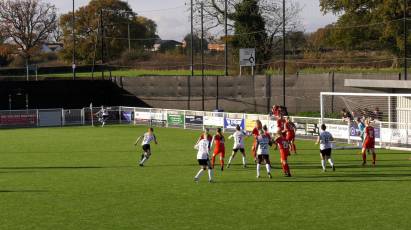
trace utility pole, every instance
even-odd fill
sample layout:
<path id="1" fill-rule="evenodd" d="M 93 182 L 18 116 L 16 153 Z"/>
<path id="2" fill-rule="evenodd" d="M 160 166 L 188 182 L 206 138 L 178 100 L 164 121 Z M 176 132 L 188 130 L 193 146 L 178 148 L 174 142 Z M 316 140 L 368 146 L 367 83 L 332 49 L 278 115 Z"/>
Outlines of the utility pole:
<path id="1" fill-rule="evenodd" d="M 204 77 L 204 46 L 203 42 L 204 38 L 204 33 L 203 12 L 204 5 L 202 1 L 201 3 L 201 40 L 200 44 L 201 52 L 201 65 L 202 83 L 202 111 L 206 110 L 205 109 L 205 100 Z"/>
<path id="2" fill-rule="evenodd" d="M 286 67 L 286 30 L 285 23 L 286 25 L 285 8 L 285 0 L 283 0 L 283 105 L 285 108 L 286 104 Z"/>
<path id="3" fill-rule="evenodd" d="M 75 26 L 75 0 L 73 0 L 72 3 L 72 38 L 73 42 L 72 65 L 72 70 L 73 74 L 72 79 L 75 80 L 76 78 L 76 43 Z"/>
<path id="4" fill-rule="evenodd" d="M 190 35 L 191 45 L 190 43 L 191 49 L 191 76 L 194 76 L 194 43 L 194 33 L 193 16 L 193 0 L 191 0 L 191 31 Z"/>
<path id="5" fill-rule="evenodd" d="M 407 67 L 408 63 L 407 61 L 408 55 L 407 56 L 408 51 L 407 44 L 408 36 L 407 15 L 407 11 L 408 7 L 407 4 L 407 0 L 404 0 L 404 36 L 404 79 L 407 80 L 408 71 Z"/>
<path id="6" fill-rule="evenodd" d="M 102 70 L 101 73 L 102 78 L 104 79 L 104 33 L 103 16 L 103 9 L 101 9 L 100 12 L 100 28 L 101 44 L 101 66 Z"/>
<path id="7" fill-rule="evenodd" d="M 131 41 L 130 26 L 130 22 L 128 22 L 128 50 L 130 53 L 131 49 Z"/>
<path id="8" fill-rule="evenodd" d="M 193 19 L 193 0 L 191 0 L 190 3 L 190 19 L 191 23 L 190 42 L 190 48 L 191 66 L 191 76 L 188 76 L 188 83 L 187 81 L 188 87 L 188 96 L 187 107 L 189 111 L 191 107 L 190 103 L 191 99 L 191 77 L 195 76 L 194 75 L 194 54 L 193 47 L 194 47 L 193 43 L 194 37 L 193 32 L 194 34 Z"/>
<path id="9" fill-rule="evenodd" d="M 225 11 L 224 15 L 225 37 L 225 76 L 228 76 L 228 0 L 225 0 Z"/>

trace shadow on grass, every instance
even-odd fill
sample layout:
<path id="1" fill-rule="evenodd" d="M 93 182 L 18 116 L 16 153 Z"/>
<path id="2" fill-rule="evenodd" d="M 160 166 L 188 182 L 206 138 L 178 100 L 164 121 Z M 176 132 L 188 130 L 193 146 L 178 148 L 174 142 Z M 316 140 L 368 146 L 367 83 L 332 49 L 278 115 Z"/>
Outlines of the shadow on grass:
<path id="1" fill-rule="evenodd" d="M 137 151 L 140 151 L 140 149 L 136 149 L 138 150 L 95 150 L 77 151 L 46 151 L 18 151 L 12 152 L 14 151 L 6 152 L 8 154 L 46 154 L 53 153 L 57 154 L 80 153 L 86 153 L 84 154 L 91 153 L 133 153 Z"/>
<path id="2" fill-rule="evenodd" d="M 361 161 L 359 161 L 359 164 L 345 164 L 339 165 L 337 162 L 336 165 L 337 168 L 346 169 L 361 169 L 361 168 L 365 169 L 369 169 L 388 168 L 410 168 L 411 164 L 401 164 L 403 165 L 397 164 L 383 164 L 379 165 L 377 161 L 377 166 L 373 167 L 370 166 L 370 164 L 363 166 L 361 165 Z M 292 169 L 321 169 L 321 165 L 319 164 L 313 164 L 298 162 L 293 162 L 289 164 Z"/>
<path id="3" fill-rule="evenodd" d="M 320 175 L 298 175 L 294 177 L 290 178 L 283 178 L 275 175 L 272 180 L 265 178 L 257 180 L 248 180 L 234 181 L 226 180 L 218 183 L 226 184 L 247 183 L 327 183 L 340 182 L 344 183 L 359 182 L 363 183 L 370 182 L 411 182 L 411 173 L 394 173 L 390 174 L 378 173 L 357 173 L 359 172 L 352 173 L 348 173 L 338 174 L 338 170 L 337 172 L 333 172 L 323 173 Z"/>
<path id="4" fill-rule="evenodd" d="M 134 168 L 138 166 L 28 166 L 26 167 L 0 167 L 0 170 L 74 170 L 93 169 L 101 169 L 120 168 Z M 25 173 L 29 171 L 20 171 L 21 173 Z M 8 172 L 0 172 L 1 173 L 10 173 Z M 33 171 L 31 172 L 35 172 L 37 171 Z"/>
<path id="5" fill-rule="evenodd" d="M 11 173 L 16 174 L 20 173 L 24 174 L 29 173 L 35 173 L 39 171 L 29 170 L 25 170 L 23 171 L 0 171 L 0 174 L 7 174 Z"/>
<path id="6" fill-rule="evenodd" d="M 286 178 L 283 180 L 274 176 L 274 178 L 270 180 L 271 179 L 251 180 L 231 181 L 227 180 L 223 181 L 219 181 L 216 183 L 227 184 L 233 184 L 254 183 L 335 183 L 356 183 L 377 182 L 409 182 L 411 181 L 411 177 L 408 179 L 400 178 L 402 179 L 380 179 L 376 178 L 372 179 L 349 179 L 351 178 L 343 179 L 337 179 L 315 180 L 311 179 L 307 180 L 297 180 L 306 177 L 294 177 L 294 179 Z M 312 177 L 315 178 L 321 179 L 321 177 Z"/>
<path id="7" fill-rule="evenodd" d="M 405 173 L 397 174 L 388 174 L 368 173 L 347 173 L 343 174 L 331 173 L 327 173 L 329 174 L 324 174 L 320 176 L 300 176 L 297 178 L 372 178 L 393 178 L 410 177 L 409 179 L 411 180 L 411 174 L 403 174 Z"/>
<path id="8" fill-rule="evenodd" d="M 45 190 L 0 190 L 0 193 L 46 193 L 49 191 Z"/>

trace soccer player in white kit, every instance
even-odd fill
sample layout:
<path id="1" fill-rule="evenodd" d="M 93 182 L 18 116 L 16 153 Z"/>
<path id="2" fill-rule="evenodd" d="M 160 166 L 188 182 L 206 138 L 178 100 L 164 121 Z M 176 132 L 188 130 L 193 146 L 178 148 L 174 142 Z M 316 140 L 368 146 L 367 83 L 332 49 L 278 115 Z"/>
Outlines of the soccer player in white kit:
<path id="1" fill-rule="evenodd" d="M 100 111 L 95 114 L 98 116 L 98 121 L 102 124 L 101 127 L 104 127 L 109 116 L 109 114 L 107 110 L 107 109 L 103 108 L 105 107 L 103 106 L 102 105 Z"/>
<path id="2" fill-rule="evenodd" d="M 271 165 L 269 157 L 269 153 L 270 143 L 271 138 L 265 131 L 261 130 L 259 131 L 259 135 L 257 138 L 257 152 L 256 150 L 257 156 L 257 164 L 256 168 L 257 174 L 257 178 L 260 178 L 260 168 L 261 164 L 264 160 L 266 164 L 266 168 L 268 176 L 271 180 L 272 177 L 271 172 Z"/>
<path id="3" fill-rule="evenodd" d="M 134 144 L 136 146 L 141 139 L 142 139 L 142 141 L 141 145 L 143 150 L 143 154 L 141 155 L 141 159 L 139 165 L 140 166 L 142 167 L 146 161 L 150 158 L 151 154 L 151 148 L 150 143 L 154 141 L 155 144 L 158 144 L 156 137 L 154 134 L 154 132 L 153 128 L 149 128 L 148 131 L 141 136 L 139 136 Z"/>
<path id="4" fill-rule="evenodd" d="M 210 141 L 206 138 L 201 140 L 193 147 L 198 150 L 197 155 L 197 159 L 199 164 L 201 168 L 200 169 L 194 178 L 194 182 L 198 182 L 203 173 L 208 169 L 208 180 L 211 184 L 212 180 L 212 168 L 209 161 Z"/>
<path id="5" fill-rule="evenodd" d="M 333 171 L 335 171 L 335 167 L 334 162 L 331 156 L 332 152 L 332 142 L 334 139 L 332 135 L 332 134 L 327 131 L 326 130 L 326 125 L 322 124 L 324 125 L 321 125 L 321 130 L 322 130 L 317 140 L 316 144 L 320 144 L 320 149 L 321 163 L 323 171 L 324 173 L 326 170 L 326 162 L 328 161 L 331 166 Z"/>
<path id="6" fill-rule="evenodd" d="M 231 164 L 231 163 L 238 151 L 240 151 L 242 155 L 242 157 L 243 167 L 246 168 L 246 159 L 244 143 L 244 139 L 247 135 L 241 128 L 238 124 L 236 127 L 236 132 L 235 132 L 230 136 L 227 138 L 230 139 L 234 138 L 234 144 L 232 154 L 229 159 L 227 166 L 227 168 L 229 168 Z"/>

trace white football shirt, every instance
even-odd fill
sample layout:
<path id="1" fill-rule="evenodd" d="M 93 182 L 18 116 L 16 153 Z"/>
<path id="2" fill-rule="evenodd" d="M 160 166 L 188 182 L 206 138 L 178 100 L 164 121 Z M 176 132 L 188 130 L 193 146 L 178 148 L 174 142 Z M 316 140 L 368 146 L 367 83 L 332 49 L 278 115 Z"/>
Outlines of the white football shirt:
<path id="1" fill-rule="evenodd" d="M 259 135 L 257 139 L 257 155 L 269 155 L 269 142 L 270 140 L 268 136 L 266 135 Z"/>
<path id="2" fill-rule="evenodd" d="M 207 160 L 209 156 L 209 141 L 207 139 L 203 139 L 198 142 L 198 143 L 195 147 L 197 150 L 198 148 L 197 159 L 200 160 Z"/>
<path id="3" fill-rule="evenodd" d="M 332 148 L 332 144 L 331 142 L 333 139 L 332 134 L 327 131 L 324 131 L 320 133 L 320 150 L 323 150 Z"/>
<path id="4" fill-rule="evenodd" d="M 147 145 L 151 143 L 151 142 L 156 140 L 156 138 L 154 134 L 147 132 L 144 135 L 143 142 L 142 140 L 142 145 Z"/>
<path id="5" fill-rule="evenodd" d="M 243 131 L 236 131 L 236 132 L 232 134 L 229 138 L 234 138 L 234 142 L 233 149 L 243 149 L 244 147 L 244 139 L 246 135 L 247 134 Z"/>

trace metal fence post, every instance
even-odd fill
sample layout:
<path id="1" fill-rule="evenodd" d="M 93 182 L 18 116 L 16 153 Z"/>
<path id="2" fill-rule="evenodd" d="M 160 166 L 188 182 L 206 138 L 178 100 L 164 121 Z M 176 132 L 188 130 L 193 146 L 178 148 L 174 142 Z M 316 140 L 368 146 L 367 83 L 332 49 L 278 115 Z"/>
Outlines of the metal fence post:
<path id="1" fill-rule="evenodd" d="M 120 106 L 119 109 L 119 124 L 122 124 L 122 112 L 121 114 L 122 110 L 122 106 Z"/>
<path id="2" fill-rule="evenodd" d="M 186 129 L 186 110 L 184 110 L 183 113 L 184 118 L 183 120 L 184 124 L 183 122 L 184 127 L 183 125 L 184 129 Z"/>
<path id="3" fill-rule="evenodd" d="M 81 113 L 81 119 L 82 125 L 85 125 L 85 108 L 82 108 Z"/>
<path id="4" fill-rule="evenodd" d="M 382 127 L 382 122 L 380 122 L 380 143 L 381 149 L 383 144 L 382 138 L 383 139 L 381 134 L 382 132 L 381 133 Z"/>
<path id="5" fill-rule="evenodd" d="M 61 112 L 61 125 L 62 127 L 65 126 L 65 117 L 64 110 L 62 107 Z"/>
<path id="6" fill-rule="evenodd" d="M 40 120 L 39 115 L 39 111 L 37 108 L 36 112 L 36 116 L 37 120 L 36 118 L 37 123 L 36 126 L 39 127 L 39 121 L 40 123 L 39 118 Z"/>

